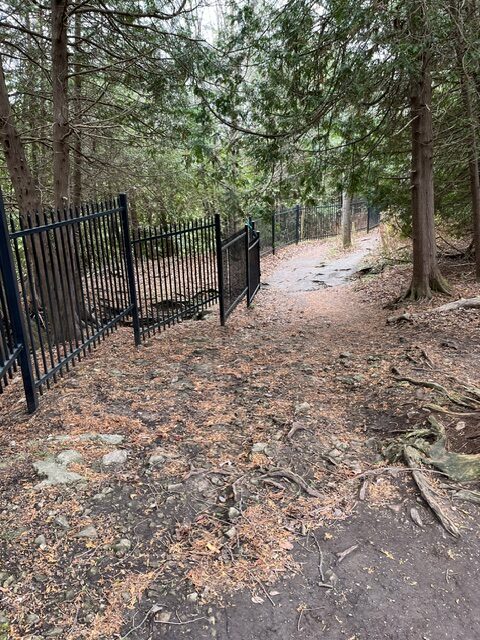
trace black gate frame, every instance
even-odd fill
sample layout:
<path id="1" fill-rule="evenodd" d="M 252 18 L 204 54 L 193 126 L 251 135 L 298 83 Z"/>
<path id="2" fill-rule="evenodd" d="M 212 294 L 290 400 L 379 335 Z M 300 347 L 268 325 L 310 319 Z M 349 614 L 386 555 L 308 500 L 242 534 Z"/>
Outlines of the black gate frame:
<path id="1" fill-rule="evenodd" d="M 215 230 L 217 250 L 217 264 L 219 297 L 220 319 L 221 325 L 225 326 L 227 319 L 244 298 L 249 308 L 260 287 L 260 235 L 251 220 L 241 229 L 222 241 L 220 216 L 216 214 L 215 219 Z M 245 280 L 239 291 L 235 292 L 233 300 L 227 293 L 227 287 L 231 291 L 231 284 L 230 275 L 224 268 L 224 257 L 229 261 L 229 252 L 232 247 L 243 248 L 243 254 L 245 266 Z"/>
<path id="2" fill-rule="evenodd" d="M 13 341 L 12 349 L 5 362 L 0 363 L 0 380 L 12 371 L 18 363 L 20 367 L 27 405 L 28 412 L 33 413 L 38 407 L 38 396 L 34 380 L 33 370 L 29 350 L 25 323 L 22 311 L 14 264 L 14 260 L 4 205 L 3 195 L 0 190 L 0 276 L 3 282 L 7 309 Z"/>
<path id="3" fill-rule="evenodd" d="M 247 306 L 250 306 L 257 293 L 260 288 L 260 279 L 261 273 L 260 264 L 260 235 L 255 226 L 255 222 L 250 218 L 246 228 L 248 241 L 246 249 L 247 253 Z"/>

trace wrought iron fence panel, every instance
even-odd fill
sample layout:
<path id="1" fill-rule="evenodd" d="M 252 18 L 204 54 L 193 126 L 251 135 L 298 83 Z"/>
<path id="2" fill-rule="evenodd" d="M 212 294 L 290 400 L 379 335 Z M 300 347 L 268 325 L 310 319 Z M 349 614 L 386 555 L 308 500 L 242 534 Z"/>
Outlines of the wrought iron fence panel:
<path id="1" fill-rule="evenodd" d="M 132 235 L 132 244 L 134 252 L 135 276 L 138 299 L 140 330 L 143 337 L 151 336 L 159 329 L 164 329 L 182 320 L 194 317 L 218 300 L 218 292 L 216 266 L 216 254 L 215 225 L 213 217 L 180 224 L 173 224 L 162 227 L 149 227 L 133 230 Z"/>
<path id="2" fill-rule="evenodd" d="M 261 249 L 260 234 L 252 224 L 248 226 L 248 263 L 247 267 L 248 271 L 248 280 L 247 303 L 249 306 L 257 294 L 260 287 L 261 267 Z"/>
<path id="3" fill-rule="evenodd" d="M 32 357 L 35 386 L 41 392 L 91 350 L 122 321 L 131 314 L 134 307 L 131 297 L 131 286 L 128 279 L 128 240 L 125 236 L 127 210 L 119 197 L 104 201 L 57 211 L 52 210 L 10 218 L 10 237 L 26 322 L 29 348 Z"/>
<path id="4" fill-rule="evenodd" d="M 20 346 L 16 344 L 10 314 L 5 288 L 3 271 L 0 267 L 0 392 L 1 394 L 17 369 L 17 362 Z"/>
<path id="5" fill-rule="evenodd" d="M 219 280 L 220 294 L 222 303 L 220 307 L 220 318 L 223 325 L 228 317 L 247 294 L 248 286 L 248 228 L 244 227 L 222 242 L 219 259 Z"/>

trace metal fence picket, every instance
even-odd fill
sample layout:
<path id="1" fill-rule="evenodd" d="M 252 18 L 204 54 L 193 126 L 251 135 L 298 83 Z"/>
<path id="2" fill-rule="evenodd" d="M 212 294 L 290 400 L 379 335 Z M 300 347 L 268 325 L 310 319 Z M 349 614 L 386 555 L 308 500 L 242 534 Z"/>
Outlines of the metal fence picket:
<path id="1" fill-rule="evenodd" d="M 0 275 L 2 279 L 6 303 L 6 308 L 4 312 L 9 315 L 5 320 L 5 327 L 9 319 L 13 342 L 11 346 L 11 353 L 5 353 L 5 360 L 0 363 L 0 379 L 9 372 L 17 361 L 20 366 L 28 413 L 34 412 L 38 406 L 38 399 L 35 385 L 23 312 L 20 299 L 14 263 L 3 199 L 3 195 L 0 190 Z"/>

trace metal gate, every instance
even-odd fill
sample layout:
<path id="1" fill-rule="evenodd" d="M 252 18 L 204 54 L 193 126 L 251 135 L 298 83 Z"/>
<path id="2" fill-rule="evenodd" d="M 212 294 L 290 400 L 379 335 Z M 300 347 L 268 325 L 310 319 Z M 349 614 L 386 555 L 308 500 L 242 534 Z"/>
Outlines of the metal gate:
<path id="1" fill-rule="evenodd" d="M 227 318 L 245 297 L 248 307 L 253 300 L 260 286 L 260 236 L 251 222 L 225 240 L 221 241 L 220 219 L 216 216 L 216 226 L 219 292 L 220 319 L 222 326 L 226 323 Z"/>
<path id="2" fill-rule="evenodd" d="M 247 263 L 248 279 L 247 304 L 249 307 L 260 287 L 260 277 L 261 273 L 260 268 L 260 234 L 255 228 L 254 223 L 250 222 L 248 226 L 248 242 Z"/>
<path id="3" fill-rule="evenodd" d="M 37 399 L 26 335 L 25 319 L 21 308 L 18 288 L 6 218 L 4 212 L 3 196 L 0 191 L 0 394 L 16 370 L 18 365 L 20 365 L 28 411 L 33 412 L 37 406 Z"/>

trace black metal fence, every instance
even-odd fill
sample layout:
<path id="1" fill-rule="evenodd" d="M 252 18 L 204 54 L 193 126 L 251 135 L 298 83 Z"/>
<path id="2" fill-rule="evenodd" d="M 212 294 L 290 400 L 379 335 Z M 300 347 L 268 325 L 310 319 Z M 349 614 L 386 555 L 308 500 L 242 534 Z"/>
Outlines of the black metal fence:
<path id="1" fill-rule="evenodd" d="M 318 207 L 296 207 L 276 213 L 268 223 L 251 221 L 228 239 L 222 240 L 220 216 L 178 224 L 130 230 L 126 196 L 122 194 L 104 201 L 56 211 L 6 216 L 0 193 L 0 394 L 19 368 L 21 372 L 29 412 L 38 405 L 38 396 L 121 324 L 132 326 L 136 345 L 158 331 L 185 319 L 202 315 L 205 309 L 218 301 L 222 326 L 243 298 L 249 306 L 260 287 L 260 253 L 303 240 L 329 237 L 338 233 L 340 228 L 338 205 Z M 379 210 L 360 206 L 353 214 L 358 227 L 370 229 L 379 224 Z"/>
<path id="2" fill-rule="evenodd" d="M 273 213 L 268 219 L 260 218 L 256 220 L 256 226 L 260 231 L 262 239 L 261 255 L 275 252 L 279 248 L 303 241 L 325 239 L 339 235 L 341 228 L 342 205 L 340 200 L 333 203 L 310 206 L 299 205 Z M 369 231 L 380 224 L 380 214 L 379 210 L 368 205 L 364 199 L 354 199 L 351 206 L 352 222 L 356 231 Z"/>
<path id="3" fill-rule="evenodd" d="M 42 392 L 73 366 L 122 321 L 136 312 L 135 295 L 131 279 L 132 267 L 125 196 L 80 207 L 69 207 L 59 212 L 49 211 L 10 217 L 8 230 L 2 235 L 9 240 L 21 303 L 20 312 L 25 321 L 26 333 L 23 348 L 30 354 L 32 366 L 31 385 L 35 393 L 27 399 L 30 405 L 36 404 L 36 391 Z"/>
<path id="4" fill-rule="evenodd" d="M 260 274 L 259 235 L 246 227 L 232 239 L 222 241 L 219 216 L 178 224 L 130 230 L 126 197 L 123 193 L 116 198 L 58 211 L 6 216 L 2 199 L 0 206 L 0 393 L 4 389 L 20 365 L 29 412 L 38 406 L 38 396 L 121 324 L 132 326 L 136 345 L 158 331 L 185 319 L 196 317 L 214 303 L 219 302 L 222 322 L 246 295 L 248 305 L 258 290 Z"/>
<path id="5" fill-rule="evenodd" d="M 149 336 L 158 330 L 171 326 L 181 320 L 195 317 L 218 300 L 216 256 L 215 222 L 214 217 L 185 223 L 137 229 L 132 232 L 132 243 L 134 251 L 135 275 L 138 304 L 140 331 L 142 336 Z"/>
<path id="6" fill-rule="evenodd" d="M 248 281 L 247 304 L 250 305 L 257 293 L 260 287 L 261 268 L 260 253 L 260 234 L 256 229 L 254 223 L 250 219 L 248 226 L 248 241 L 247 262 Z"/>
<path id="7" fill-rule="evenodd" d="M 260 234 L 255 228 L 254 223 L 250 220 L 247 225 L 233 234 L 227 239 L 220 242 L 220 251 L 218 257 L 218 266 L 220 297 L 220 313 L 221 325 L 225 324 L 227 318 L 245 297 L 249 307 L 260 287 Z M 220 237 L 220 233 L 218 228 L 216 237 Z"/>
<path id="8" fill-rule="evenodd" d="M 219 283 L 222 294 L 222 301 L 220 309 L 220 314 L 221 324 L 224 325 L 227 318 L 244 298 L 248 290 L 248 257 L 248 230 L 245 226 L 221 243 L 221 250 L 219 258 Z"/>

